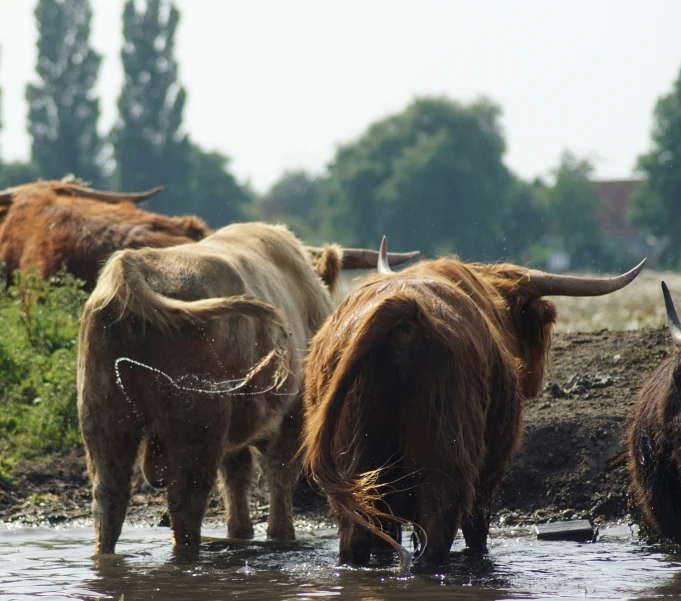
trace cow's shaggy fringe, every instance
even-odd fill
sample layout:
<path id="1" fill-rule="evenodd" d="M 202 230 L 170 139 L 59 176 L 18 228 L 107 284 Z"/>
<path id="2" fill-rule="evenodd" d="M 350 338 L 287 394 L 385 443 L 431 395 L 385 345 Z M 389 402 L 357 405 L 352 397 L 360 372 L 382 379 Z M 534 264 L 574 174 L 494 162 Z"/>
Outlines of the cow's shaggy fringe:
<path id="1" fill-rule="evenodd" d="M 436 494 L 442 505 L 450 504 L 454 517 L 447 534 L 418 526 L 431 540 L 444 538 L 435 554 L 447 553 L 461 518 L 471 520 L 470 537 L 486 539 L 486 518 L 492 494 L 521 438 L 522 400 L 539 392 L 546 365 L 556 307 L 536 293 L 525 269 L 511 265 L 464 264 L 454 258 L 420 263 L 396 274 L 371 276 L 347 297 L 314 338 L 305 371 L 306 428 L 304 437 L 306 470 L 326 494 L 339 520 L 365 528 L 391 545 L 399 555 L 402 570 L 407 560 L 403 547 L 380 526 L 387 521 L 405 523 L 419 516 L 411 510 L 395 513 L 385 499 L 387 469 L 371 467 L 372 455 L 388 454 L 402 464 L 404 473 L 437 474 Z M 377 430 L 376 421 L 385 421 L 383 430 Z M 341 560 L 345 542 L 341 531 Z"/>

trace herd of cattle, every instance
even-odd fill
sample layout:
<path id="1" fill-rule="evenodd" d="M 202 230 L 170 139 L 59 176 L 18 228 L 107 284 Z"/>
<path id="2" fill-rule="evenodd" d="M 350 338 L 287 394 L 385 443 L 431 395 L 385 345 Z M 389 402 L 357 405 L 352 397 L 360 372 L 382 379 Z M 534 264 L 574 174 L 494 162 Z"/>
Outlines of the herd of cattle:
<path id="1" fill-rule="evenodd" d="M 123 525 L 138 456 L 147 482 L 166 489 L 175 550 L 192 554 L 198 550 L 202 520 L 211 488 L 219 477 L 226 507 L 229 537 L 253 537 L 247 498 L 258 452 L 269 490 L 268 537 L 294 539 L 292 490 L 302 468 L 326 496 L 339 524 L 340 562 L 363 566 L 376 551 L 393 548 L 404 566 L 409 556 L 401 542 L 403 524 L 413 523 L 419 547 L 419 566 L 430 567 L 445 562 L 459 527 L 469 549 L 486 550 L 492 497 L 521 439 L 523 404 L 541 391 L 557 311 L 547 296 L 596 296 L 618 291 L 636 278 L 646 262 L 615 278 L 590 278 L 551 274 L 509 264 L 465 263 L 454 257 L 420 261 L 396 273 L 389 268 L 415 258 L 419 253 L 387 253 L 385 238 L 379 250 L 307 247 L 282 225 L 235 223 L 213 232 L 197 217 L 168 218 L 133 206 L 163 189 L 135 194 L 108 193 L 64 181 L 32 183 L 0 192 L 0 251 L 9 284 L 14 271 L 35 268 L 44 279 L 64 268 L 83 280 L 90 295 L 82 314 L 77 374 L 79 419 L 91 478 L 97 553 L 113 553 Z M 648 520 L 669 538 L 681 544 L 681 355 L 678 351 L 659 368 L 639 394 L 627 437 L 632 487 Z M 331 295 L 344 269 L 375 269 L 334 309 Z M 668 290 L 662 283 L 673 342 L 681 349 L 681 327 Z"/>

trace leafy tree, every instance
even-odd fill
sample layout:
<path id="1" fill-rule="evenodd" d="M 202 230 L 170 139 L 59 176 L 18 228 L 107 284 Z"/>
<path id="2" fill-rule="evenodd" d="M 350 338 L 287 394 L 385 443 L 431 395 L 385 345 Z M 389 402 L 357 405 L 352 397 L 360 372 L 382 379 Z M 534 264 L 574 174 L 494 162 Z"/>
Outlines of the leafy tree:
<path id="1" fill-rule="evenodd" d="M 192 203 L 191 208 L 192 212 L 202 217 L 210 226 L 215 228 L 223 226 L 235 221 L 243 220 L 248 218 L 248 208 L 253 199 L 252 193 L 247 189 L 239 184 L 233 175 L 228 171 L 229 159 L 225 156 L 218 152 L 206 152 L 192 143 L 190 159 L 191 171 L 188 191 Z"/>
<path id="2" fill-rule="evenodd" d="M 311 175 L 301 170 L 285 172 L 282 176 L 270 189 L 261 200 L 263 218 L 272 219 L 289 215 L 301 217 L 307 217 L 318 206 L 322 199 L 324 183 L 322 179 Z"/>
<path id="3" fill-rule="evenodd" d="M 681 180 L 681 171 L 678 167 L 681 163 L 681 70 L 670 93 L 659 98 L 654 109 L 654 125 L 651 133 L 652 147 L 648 153 L 639 156 L 637 166 L 647 179 L 646 183 L 638 188 L 633 199 L 629 214 L 630 221 L 634 224 L 644 227 L 654 234 L 666 237 L 667 243 L 660 258 L 674 268 L 681 265 Z"/>
<path id="4" fill-rule="evenodd" d="M 285 223 L 297 234 L 310 243 L 321 243 L 334 238 L 333 232 L 328 230 L 332 222 L 331 217 L 327 214 L 328 182 L 325 177 L 312 175 L 302 170 L 286 171 L 281 177 L 260 200 L 259 206 L 260 212 L 260 217 L 266 220 Z"/>
<path id="5" fill-rule="evenodd" d="M 502 243 L 500 256 L 506 259 L 522 263 L 532 262 L 534 258 L 529 250 L 534 246 L 540 245 L 550 232 L 550 215 L 547 202 L 547 187 L 539 178 L 529 183 L 513 177 L 511 181 L 503 207 Z"/>
<path id="6" fill-rule="evenodd" d="M 118 101 L 119 119 L 112 132 L 112 139 L 116 164 L 115 184 L 118 189 L 127 191 L 147 189 L 160 184 L 167 188 L 163 193 L 149 202 L 150 209 L 171 214 L 183 213 L 193 209 L 188 200 L 192 163 L 192 149 L 188 136 L 181 131 L 186 92 L 178 81 L 178 67 L 174 55 L 175 35 L 181 15 L 173 3 L 160 0 L 147 0 L 145 6 L 138 11 L 134 0 L 126 0 L 123 13 L 123 27 L 124 45 L 121 53 L 125 77 L 125 83 Z"/>
<path id="7" fill-rule="evenodd" d="M 102 168 L 102 141 L 97 131 L 99 115 L 99 102 L 93 91 L 102 57 L 94 51 L 89 44 L 91 9 L 89 0 L 39 0 L 34 12 L 39 30 L 37 72 L 40 83 L 27 85 L 26 98 L 29 104 L 28 131 L 32 138 L 32 159 L 42 177 L 59 179 L 70 172 L 98 186 L 104 183 Z"/>
<path id="8" fill-rule="evenodd" d="M 499 122 L 500 109 L 485 98 L 467 107 L 446 98 L 424 98 L 415 101 L 401 113 L 375 123 L 354 143 L 341 147 L 329 169 L 330 210 L 337 227 L 347 241 L 369 246 L 377 246 L 382 235 L 387 233 L 392 248 L 418 248 L 425 253 L 455 252 L 467 258 L 497 257 L 503 246 L 502 218 L 504 201 L 513 180 L 502 161 L 505 145 Z"/>
<path id="9" fill-rule="evenodd" d="M 0 189 L 11 187 L 35 181 L 40 177 L 37 167 L 32 162 L 13 161 L 13 162 L 0 164 Z"/>
<path id="10" fill-rule="evenodd" d="M 553 171 L 555 182 L 548 192 L 548 208 L 552 225 L 552 230 L 559 240 L 564 250 L 570 255 L 572 268 L 595 267 L 607 268 L 611 260 L 606 251 L 604 243 L 604 234 L 597 218 L 601 209 L 601 202 L 594 184 L 590 181 L 594 171 L 593 165 L 587 159 L 579 159 L 569 152 L 564 152 L 559 166 Z"/>

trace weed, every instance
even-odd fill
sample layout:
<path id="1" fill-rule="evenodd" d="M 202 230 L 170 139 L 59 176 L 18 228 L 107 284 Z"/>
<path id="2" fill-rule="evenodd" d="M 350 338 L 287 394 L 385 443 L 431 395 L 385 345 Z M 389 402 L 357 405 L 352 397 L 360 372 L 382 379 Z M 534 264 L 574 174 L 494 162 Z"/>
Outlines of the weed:
<path id="1" fill-rule="evenodd" d="M 59 274 L 57 284 L 41 281 L 36 272 L 26 274 L 16 273 L 14 285 L 0 293 L 0 414 L 0 457 L 5 457 L 4 464 L 0 459 L 0 478 L 11 473 L 11 463 L 23 458 L 68 450 L 80 444 L 76 404 L 76 383 L 77 343 L 80 313 L 87 295 L 82 289 L 82 282 L 67 273 Z"/>

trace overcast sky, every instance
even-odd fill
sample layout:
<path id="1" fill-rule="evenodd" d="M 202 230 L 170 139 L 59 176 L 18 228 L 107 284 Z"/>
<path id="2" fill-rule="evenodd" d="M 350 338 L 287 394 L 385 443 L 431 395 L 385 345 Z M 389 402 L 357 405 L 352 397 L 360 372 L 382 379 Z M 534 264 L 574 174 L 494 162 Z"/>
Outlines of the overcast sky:
<path id="1" fill-rule="evenodd" d="M 508 148 L 505 162 L 526 179 L 543 174 L 556 165 L 563 148 L 595 159 L 599 178 L 630 177 L 636 156 L 647 149 L 656 97 L 669 92 L 681 65 L 681 0 L 175 0 L 182 14 L 176 41 L 181 80 L 189 92 L 183 126 L 204 149 L 218 149 L 232 158 L 232 169 L 241 181 L 250 180 L 256 189 L 263 192 L 286 169 L 322 170 L 332 157 L 337 144 L 356 139 L 371 121 L 401 110 L 415 96 L 443 94 L 466 102 L 484 94 L 502 106 Z M 25 85 L 34 78 L 36 34 L 32 0 L 0 0 L 0 81 L 4 127 L 0 136 L 0 151 L 6 160 L 26 159 L 30 153 L 26 125 Z M 102 105 L 101 132 L 107 132 L 114 120 L 122 76 L 120 61 L 122 0 L 93 0 L 92 44 L 104 57 L 97 89 Z"/>

